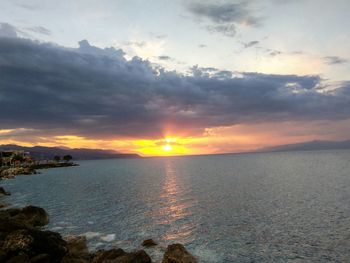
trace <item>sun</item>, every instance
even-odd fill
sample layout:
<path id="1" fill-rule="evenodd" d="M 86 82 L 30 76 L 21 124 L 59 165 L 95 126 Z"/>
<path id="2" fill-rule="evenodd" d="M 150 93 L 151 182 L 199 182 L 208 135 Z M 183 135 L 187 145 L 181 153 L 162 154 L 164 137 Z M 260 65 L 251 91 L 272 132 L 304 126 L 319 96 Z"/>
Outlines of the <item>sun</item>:
<path id="1" fill-rule="evenodd" d="M 167 145 L 163 145 L 162 148 L 164 151 L 168 152 L 172 150 L 173 149 L 171 145 L 169 144 L 165 144 Z"/>

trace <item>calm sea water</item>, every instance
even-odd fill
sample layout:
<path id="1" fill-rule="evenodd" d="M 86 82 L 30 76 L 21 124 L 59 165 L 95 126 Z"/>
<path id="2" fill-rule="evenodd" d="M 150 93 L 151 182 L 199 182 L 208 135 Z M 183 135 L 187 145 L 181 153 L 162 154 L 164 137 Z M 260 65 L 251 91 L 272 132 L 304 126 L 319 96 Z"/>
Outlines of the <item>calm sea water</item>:
<path id="1" fill-rule="evenodd" d="M 0 183 L 13 193 L 6 201 L 19 206 L 31 204 L 43 207 L 49 212 L 51 221 L 48 228 L 64 234 L 86 234 L 92 249 L 117 246 L 127 250 L 138 249 L 145 238 L 153 238 L 161 243 L 159 247 L 147 250 L 155 261 L 159 260 L 167 245 L 176 242 L 182 243 L 203 262 L 350 262 L 350 151 L 321 151 L 313 152 L 271 153 L 190 157 L 126 159 L 91 161 L 82 161 L 78 167 L 43 170 L 42 174 L 33 176 L 19 176 L 14 180 L 4 181 Z"/>

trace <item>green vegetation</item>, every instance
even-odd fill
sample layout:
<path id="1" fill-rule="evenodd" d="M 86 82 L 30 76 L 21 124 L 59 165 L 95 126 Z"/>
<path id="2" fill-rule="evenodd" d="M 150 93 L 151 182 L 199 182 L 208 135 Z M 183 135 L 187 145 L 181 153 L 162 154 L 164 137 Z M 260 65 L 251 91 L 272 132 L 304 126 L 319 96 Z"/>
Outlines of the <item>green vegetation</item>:
<path id="1" fill-rule="evenodd" d="M 64 157 L 63 155 L 63 160 L 66 162 L 68 162 L 74 158 L 70 155 L 65 155 Z"/>

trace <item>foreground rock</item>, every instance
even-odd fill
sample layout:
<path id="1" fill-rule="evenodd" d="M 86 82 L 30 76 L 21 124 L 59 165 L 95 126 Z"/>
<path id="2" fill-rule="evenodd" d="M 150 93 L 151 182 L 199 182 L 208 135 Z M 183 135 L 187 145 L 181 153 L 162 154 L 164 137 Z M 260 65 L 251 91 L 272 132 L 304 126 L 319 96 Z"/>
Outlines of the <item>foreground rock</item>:
<path id="1" fill-rule="evenodd" d="M 86 238 L 82 236 L 71 236 L 66 238 L 67 244 L 66 246 L 68 250 L 66 254 L 63 258 L 61 262 L 64 263 L 127 263 L 152 263 L 151 259 L 146 252 L 142 250 L 128 253 L 121 249 L 120 248 L 107 250 L 100 250 L 94 253 L 90 254 L 87 247 L 86 242 Z"/>
<path id="2" fill-rule="evenodd" d="M 50 262 L 60 262 L 63 257 L 67 252 L 66 243 L 59 234 L 54 232 L 48 231 L 43 231 L 35 229 L 27 229 L 23 228 L 12 232 L 7 234 L 2 245 L 2 249 L 7 260 L 20 256 L 25 256 L 29 259 L 36 258 L 38 261 L 38 255 L 45 258 Z"/>
<path id="3" fill-rule="evenodd" d="M 59 234 L 51 231 L 43 231 L 38 228 L 48 223 L 48 214 L 41 208 L 32 206 L 28 206 L 22 209 L 14 208 L 0 211 L 0 262 L 53 262 L 60 262 L 62 258 L 67 252 L 66 243 Z"/>
<path id="4" fill-rule="evenodd" d="M 2 169 L 0 173 L 0 179 L 13 179 L 15 176 L 20 175 L 27 175 L 36 174 L 36 172 L 34 168 L 32 167 L 14 167 L 10 168 Z"/>
<path id="5" fill-rule="evenodd" d="M 168 246 L 163 258 L 162 263 L 197 263 L 197 262 L 196 258 L 189 253 L 182 244 L 173 244 Z"/>
<path id="6" fill-rule="evenodd" d="M 0 196 L 9 195 L 11 195 L 9 192 L 5 191 L 6 190 L 2 187 L 0 187 Z"/>
<path id="7" fill-rule="evenodd" d="M 104 251 L 106 250 L 101 250 L 97 251 L 93 257 L 91 262 L 94 263 L 152 263 L 151 259 L 147 253 L 143 250 L 138 251 L 134 252 L 128 253 L 121 249 L 111 249 L 111 250 Z"/>
<path id="8" fill-rule="evenodd" d="M 49 221 L 49 219 L 48 215 L 45 210 L 39 207 L 31 206 L 27 206 L 22 209 L 14 208 L 9 209 L 2 211 L 0 211 L 0 219 L 5 219 L 10 220 L 13 222 L 17 222 L 30 228 L 47 225 Z"/>
<path id="9" fill-rule="evenodd" d="M 67 249 L 68 250 L 66 254 L 63 258 L 61 262 L 64 263 L 86 263 L 90 262 L 91 256 L 90 256 L 86 242 L 86 237 L 84 236 L 69 236 L 65 239 L 67 243 L 66 245 Z"/>
<path id="10" fill-rule="evenodd" d="M 15 208 L 0 211 L 0 262 L 15 263 L 89 263 L 152 263 L 151 259 L 144 250 L 128 253 L 121 249 L 101 250 L 94 253 L 89 253 L 85 237 L 81 236 L 69 236 L 64 240 L 61 235 L 55 232 L 41 230 L 40 227 L 46 225 L 49 221 L 48 215 L 44 209 L 33 206 L 28 206 L 21 209 Z"/>
<path id="11" fill-rule="evenodd" d="M 79 165 L 71 162 L 63 163 L 56 163 L 52 163 L 34 164 L 30 166 L 22 167 L 14 167 L 6 168 L 8 167 L 2 168 L 0 168 L 0 180 L 3 179 L 14 179 L 16 176 L 21 175 L 26 175 L 37 174 L 36 169 L 42 169 L 57 168 L 66 167 L 77 166 Z"/>
<path id="12" fill-rule="evenodd" d="M 21 209 L 15 208 L 0 211 L 0 262 L 13 263 L 153 263 L 148 254 L 143 250 L 132 252 L 126 252 L 122 249 L 118 248 L 107 250 L 100 250 L 94 253 L 89 253 L 85 236 L 69 236 L 64 239 L 56 232 L 40 230 L 42 226 L 46 225 L 49 221 L 48 215 L 44 209 L 33 206 L 28 206 Z M 175 244 L 168 247 L 163 259 L 162 263 L 197 263 L 197 260 L 180 244 Z M 144 246 L 152 246 L 156 244 L 155 240 L 150 239 L 144 241 Z"/>
<path id="13" fill-rule="evenodd" d="M 9 205 L 5 203 L 0 203 L 0 209 L 4 208 L 9 207 Z"/>
<path id="14" fill-rule="evenodd" d="M 158 245 L 153 239 L 147 239 L 142 242 L 142 246 L 146 247 L 150 247 Z"/>

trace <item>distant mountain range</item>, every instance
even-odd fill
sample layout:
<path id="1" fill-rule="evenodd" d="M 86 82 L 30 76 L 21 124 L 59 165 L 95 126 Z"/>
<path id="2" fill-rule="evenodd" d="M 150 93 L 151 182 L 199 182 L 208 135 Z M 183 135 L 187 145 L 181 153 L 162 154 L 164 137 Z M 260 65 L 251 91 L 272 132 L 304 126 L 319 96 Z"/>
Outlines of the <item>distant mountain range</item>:
<path id="1" fill-rule="evenodd" d="M 58 156 L 71 155 L 73 158 L 73 160 L 84 160 L 101 159 L 124 158 L 140 158 L 139 154 L 132 154 L 120 153 L 110 150 L 92 149 L 88 149 L 82 148 L 76 149 L 53 147 L 41 147 L 43 146 L 26 147 L 15 145 L 0 145 L 0 150 L 23 150 L 30 153 L 35 159 L 40 160 L 45 160 L 53 159 L 54 156 Z"/>
<path id="2" fill-rule="evenodd" d="M 324 141 L 314 140 L 316 141 L 312 141 L 306 142 L 293 144 L 281 145 L 272 147 L 268 147 L 264 148 L 258 150 L 258 152 L 272 152 L 293 151 L 297 151 L 330 150 L 341 150 L 350 149 L 350 140 L 342 141 Z"/>
<path id="3" fill-rule="evenodd" d="M 27 147 L 15 145 L 0 145 L 0 150 L 23 150 L 30 153 L 35 159 L 40 160 L 48 160 L 53 159 L 54 156 L 59 155 L 57 156 L 71 155 L 74 160 L 85 160 L 102 159 L 125 158 L 141 158 L 141 156 L 137 154 L 133 154 L 121 153 L 111 150 L 92 149 L 80 148 L 71 149 L 69 148 L 49 147 L 37 146 L 31 147 Z M 254 152 L 274 152 L 297 151 L 306 151 L 329 150 L 343 150 L 350 149 L 350 140 L 342 141 L 322 141 L 317 140 L 306 142 L 293 144 L 289 144 L 262 148 Z"/>

